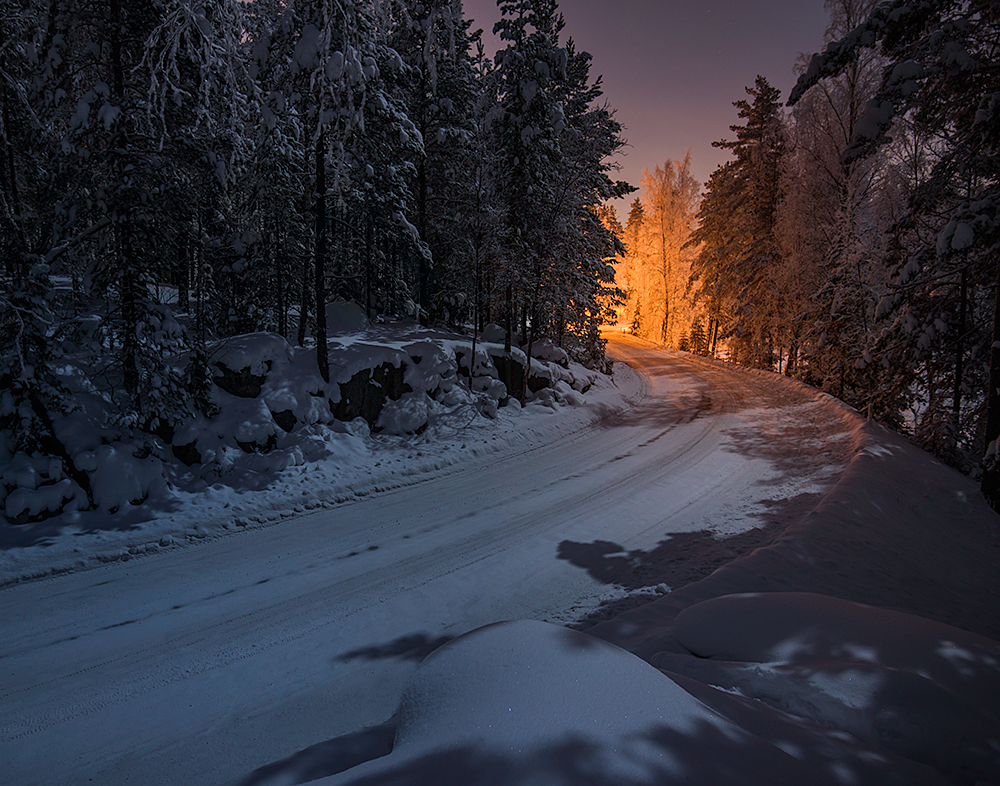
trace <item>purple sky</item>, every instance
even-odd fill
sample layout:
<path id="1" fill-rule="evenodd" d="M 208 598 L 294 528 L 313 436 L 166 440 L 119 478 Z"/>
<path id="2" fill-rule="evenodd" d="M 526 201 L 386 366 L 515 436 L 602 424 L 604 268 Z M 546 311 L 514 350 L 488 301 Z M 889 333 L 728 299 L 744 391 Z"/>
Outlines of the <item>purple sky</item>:
<path id="1" fill-rule="evenodd" d="M 626 128 L 625 136 L 631 146 L 622 160 L 620 177 L 638 187 L 642 171 L 682 156 L 690 148 L 693 174 L 702 184 L 726 156 L 710 146 L 712 141 L 732 137 L 728 127 L 738 121 L 732 102 L 746 97 L 745 90 L 760 73 L 787 98 L 796 78 L 794 69 L 799 54 L 822 50 L 827 18 L 823 0 L 698 0 L 694 3 L 665 0 L 564 0 L 558 5 L 566 20 L 565 36 L 572 36 L 580 49 L 593 54 L 592 76 L 603 75 L 605 97 L 617 111 L 617 118 Z M 499 15 L 495 0 L 464 0 L 465 14 L 489 35 Z M 619 206 L 622 218 L 628 207 Z"/>

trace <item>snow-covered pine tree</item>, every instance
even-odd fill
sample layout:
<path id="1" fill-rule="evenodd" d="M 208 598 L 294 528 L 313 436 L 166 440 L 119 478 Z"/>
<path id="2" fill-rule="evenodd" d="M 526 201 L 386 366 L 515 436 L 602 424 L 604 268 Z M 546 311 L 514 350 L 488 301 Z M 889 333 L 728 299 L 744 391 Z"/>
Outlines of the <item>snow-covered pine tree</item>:
<path id="1" fill-rule="evenodd" d="M 997 254 L 1000 244 L 1000 133 L 998 61 L 995 43 L 1000 32 L 1000 6 L 993 0 L 930 0 L 918 4 L 889 0 L 878 5 L 860 25 L 816 54 L 793 92 L 791 101 L 799 101 L 806 90 L 821 80 L 844 73 L 864 49 L 876 48 L 887 62 L 878 91 L 854 126 L 853 142 L 844 155 L 847 161 L 872 153 L 903 118 L 934 138 L 936 157 L 928 178 L 913 190 L 906 217 L 895 234 L 899 246 L 896 284 L 879 306 L 879 316 L 892 318 L 886 341 L 897 352 L 886 356 L 889 362 L 926 363 L 935 382 L 943 376 L 951 386 L 950 460 L 959 461 L 964 450 L 983 451 L 983 494 L 1000 511 L 1000 466 L 997 461 L 997 445 L 1000 438 L 1000 344 L 995 337 L 1000 330 L 1000 305 Z M 920 227 L 929 227 L 937 234 L 933 242 L 921 242 Z"/>
<path id="2" fill-rule="evenodd" d="M 18 449 L 30 453 L 57 443 L 49 414 L 67 409 L 66 390 L 52 371 L 54 349 L 51 338 L 60 320 L 52 310 L 53 292 L 48 265 L 40 264 L 34 247 L 41 232 L 38 222 L 30 222 L 28 209 L 32 179 L 28 173 L 38 174 L 38 164 L 48 156 L 43 144 L 48 140 L 31 105 L 35 45 L 42 17 L 39 4 L 26 1 L 0 4 L 0 261 L 0 392 L 0 428 L 4 433 L 0 441 L 0 453 L 5 459 Z"/>
<path id="3" fill-rule="evenodd" d="M 381 42 L 371 17 L 372 7 L 343 0 L 298 0 L 277 5 L 274 21 L 255 47 L 256 72 L 270 81 L 262 86 L 270 113 L 292 115 L 300 125 L 307 145 L 310 176 L 304 190 L 312 195 L 311 211 L 314 219 L 313 277 L 318 368 L 325 379 L 329 378 L 326 338 L 325 306 L 327 301 L 328 257 L 331 223 L 335 229 L 345 221 L 331 214 L 330 197 L 337 208 L 370 194 L 382 207 L 393 206 L 390 216 L 396 234 L 392 242 L 407 238 L 419 249 L 419 240 L 405 216 L 406 180 L 404 175 L 409 160 L 423 152 L 420 135 L 385 79 L 407 68 L 396 52 Z M 390 286 L 397 288 L 398 272 L 389 272 Z M 380 215 L 383 226 L 389 222 Z"/>
<path id="4" fill-rule="evenodd" d="M 162 156 L 164 184 L 157 199 L 168 245 L 161 246 L 158 279 L 177 286 L 177 309 L 184 313 L 190 309 L 189 292 L 194 289 L 194 329 L 186 336 L 191 350 L 183 382 L 191 405 L 203 411 L 208 404 L 205 388 L 212 375 L 207 365 L 207 341 L 211 333 L 229 334 L 257 330 L 256 295 L 247 271 L 249 234 L 241 230 L 232 202 L 240 173 L 250 155 L 245 133 L 255 92 L 247 71 L 243 41 L 246 31 L 242 4 L 236 0 L 168 0 L 160 20 L 147 38 L 142 66 L 149 79 L 146 109 L 147 132 Z"/>
<path id="5" fill-rule="evenodd" d="M 114 0 L 99 5 L 79 0 L 63 0 L 49 4 L 39 47 L 34 103 L 55 143 L 47 173 L 48 193 L 39 199 L 39 207 L 50 212 L 52 243 L 44 253 L 44 262 L 82 282 L 87 307 L 101 316 L 99 332 L 103 347 L 90 363 L 97 378 L 103 380 L 122 426 L 152 429 L 169 424 L 184 411 L 186 398 L 182 378 L 165 359 L 183 347 L 183 332 L 167 306 L 157 302 L 150 289 L 159 266 L 158 250 L 169 245 L 172 227 L 159 199 L 169 188 L 165 157 L 144 126 L 150 74 L 142 65 L 148 35 L 162 20 L 167 6 L 154 0 L 130 3 Z"/>
<path id="6" fill-rule="evenodd" d="M 431 321 L 459 325 L 471 317 L 475 292 L 474 235 L 467 230 L 475 212 L 478 197 L 475 159 L 476 107 L 481 91 L 474 59 L 481 31 L 470 32 L 471 21 L 464 18 L 461 0 L 398 0 L 387 41 L 413 71 L 401 94 L 407 113 L 423 138 L 425 155 L 416 162 L 416 172 L 411 188 L 414 198 L 414 224 L 430 250 L 433 265 L 425 266 L 420 279 L 420 302 Z"/>
<path id="7" fill-rule="evenodd" d="M 559 156 L 558 137 L 565 128 L 563 108 L 556 99 L 554 81 L 565 76 L 567 61 L 565 50 L 557 44 L 564 22 L 554 0 L 500 0 L 501 18 L 493 29 L 507 45 L 496 54 L 495 60 L 500 87 L 499 104 L 492 128 L 500 160 L 501 175 L 499 192 L 504 211 L 505 239 L 497 284 L 502 293 L 506 350 L 510 351 L 515 325 L 515 309 L 519 306 L 522 312 L 522 326 L 526 326 L 541 289 L 544 260 L 548 255 L 552 227 L 543 225 L 554 199 L 553 188 L 554 172 Z"/>
<path id="8" fill-rule="evenodd" d="M 600 101 L 603 91 L 600 77 L 590 81 L 591 55 L 577 50 L 572 38 L 566 44 L 566 78 L 556 82 L 566 128 L 559 138 L 559 157 L 554 184 L 555 203 L 550 208 L 555 241 L 550 273 L 545 283 L 548 306 L 538 317 L 537 336 L 547 334 L 587 364 L 600 367 L 604 364 L 604 342 L 600 335 L 600 325 L 612 320 L 623 295 L 614 282 L 614 261 L 625 251 L 620 239 L 623 229 L 607 205 L 611 199 L 624 197 L 635 188 L 610 176 L 618 169 L 612 158 L 625 144 L 620 127 L 609 104 Z"/>
<path id="9" fill-rule="evenodd" d="M 468 213 L 474 283 L 473 287 L 474 345 L 476 335 L 492 322 L 493 291 L 500 257 L 499 240 L 502 236 L 502 210 L 498 194 L 501 180 L 500 153 L 493 144 L 492 124 L 495 118 L 494 111 L 498 103 L 500 80 L 491 60 L 485 56 L 482 39 L 476 41 L 474 63 L 478 95 L 473 105 L 471 135 L 469 143 L 469 165 L 472 178 L 472 200 Z"/>
<path id="10" fill-rule="evenodd" d="M 284 10 L 284 0 L 256 0 L 244 7 L 248 72 L 260 101 L 255 107 L 250 159 L 243 181 L 244 221 L 257 240 L 248 250 L 255 291 L 266 293 L 257 304 L 266 308 L 263 326 L 288 338 L 292 331 L 288 316 L 295 305 L 299 305 L 298 344 L 305 342 L 311 288 L 306 268 L 313 237 L 313 227 L 308 219 L 312 197 L 302 185 L 303 173 L 309 169 L 301 119 L 278 86 L 278 78 L 284 78 L 286 62 L 283 58 L 271 55 L 274 24 Z M 280 35 L 275 44 L 283 44 Z"/>
<path id="11" fill-rule="evenodd" d="M 641 230 L 645 220 L 642 200 L 636 196 L 631 203 L 623 230 L 622 239 L 626 251 L 616 263 L 616 282 L 626 295 L 620 319 L 634 334 L 639 335 L 642 328 L 639 287 L 641 273 L 636 264 L 643 256 L 641 244 L 643 237 Z"/>
<path id="12" fill-rule="evenodd" d="M 560 47 L 559 38 L 564 22 L 553 0 L 501 0 L 502 16 L 495 29 L 508 45 L 496 55 L 500 102 L 493 126 L 501 171 L 499 194 L 505 216 L 501 281 L 508 347 L 513 334 L 515 307 L 520 310 L 522 339 L 528 344 L 548 332 L 555 337 L 572 336 L 582 358 L 597 363 L 604 357 L 598 327 L 608 313 L 602 297 L 613 278 L 612 260 L 619 249 L 618 242 L 600 218 L 597 207 L 608 199 L 629 193 L 631 186 L 611 180 L 609 159 L 623 144 L 621 129 L 609 107 L 596 103 L 602 94 L 600 80 L 590 83 L 590 54 L 578 52 L 571 41 Z"/>
<path id="13" fill-rule="evenodd" d="M 753 101 L 742 100 L 733 102 L 745 124 L 730 126 L 737 138 L 713 143 L 717 147 L 731 151 L 735 159 L 720 166 L 711 176 L 698 215 L 699 224 L 690 242 L 701 244 L 701 249 L 692 266 L 692 280 L 701 283 L 703 295 L 728 323 L 722 327 L 729 342 L 731 359 L 750 366 L 770 369 L 774 367 L 779 342 L 776 329 L 783 316 L 784 304 L 775 300 L 775 293 L 769 278 L 779 253 L 775 229 L 779 191 L 780 164 L 785 148 L 784 131 L 777 91 L 762 76 L 758 76 L 753 87 L 746 88 Z"/>
<path id="14" fill-rule="evenodd" d="M 8 1 L 0 4 L 0 270 L 10 281 L 21 281 L 27 272 L 29 244 L 25 219 L 26 193 L 30 183 L 25 171 L 29 164 L 29 151 L 36 147 L 39 124 L 30 103 L 33 44 L 41 18 L 38 3 L 31 0 Z"/>

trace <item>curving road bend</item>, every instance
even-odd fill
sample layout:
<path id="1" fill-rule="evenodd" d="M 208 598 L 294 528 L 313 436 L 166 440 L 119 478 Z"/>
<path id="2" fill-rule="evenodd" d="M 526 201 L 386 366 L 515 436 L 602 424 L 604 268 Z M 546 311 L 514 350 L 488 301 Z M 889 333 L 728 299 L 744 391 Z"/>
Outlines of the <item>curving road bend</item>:
<path id="1" fill-rule="evenodd" d="M 853 415 L 834 401 L 792 381 L 655 349 L 627 336 L 609 336 L 612 356 L 632 367 L 616 374 L 632 398 L 626 408 L 601 414 L 592 425 L 547 444 L 432 475 L 410 486 L 180 550 L 0 590 L 0 769 L 7 784 L 233 783 L 304 748 L 388 719 L 407 679 L 423 655 L 445 639 L 499 619 L 528 618 L 570 623 L 605 600 L 622 596 L 623 572 L 655 551 L 661 553 L 699 533 L 697 558 L 714 558 L 712 544 L 765 525 L 779 528 L 800 515 L 833 483 L 852 452 Z"/>

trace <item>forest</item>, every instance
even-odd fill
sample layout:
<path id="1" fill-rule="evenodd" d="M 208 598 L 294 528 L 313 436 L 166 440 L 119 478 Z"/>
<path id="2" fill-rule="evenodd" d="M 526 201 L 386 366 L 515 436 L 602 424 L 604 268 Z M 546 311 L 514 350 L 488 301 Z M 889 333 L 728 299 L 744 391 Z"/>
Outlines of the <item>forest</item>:
<path id="1" fill-rule="evenodd" d="M 715 143 L 730 156 L 701 188 L 684 157 L 648 170 L 623 226 L 609 204 L 635 190 L 613 176 L 626 138 L 587 55 L 564 35 L 564 20 L 555 0 L 498 0 L 500 50 L 490 57 L 456 0 L 0 0 L 0 459 L 40 453 L 79 475 L 52 419 L 74 405 L 64 380 L 66 368 L 86 369 L 91 387 L 107 401 L 108 427 L 124 434 L 161 434 L 196 413 L 211 414 L 211 346 L 223 338 L 266 331 L 315 350 L 318 372 L 328 381 L 326 305 L 353 300 L 371 320 L 405 318 L 464 332 L 501 325 L 507 350 L 549 340 L 593 368 L 607 368 L 600 325 L 622 318 L 635 334 L 668 346 L 798 377 L 892 427 L 981 481 L 991 504 L 1000 510 L 1000 371 L 998 221 L 1000 2 L 831 0 L 827 49 L 807 62 L 787 108 L 763 76 L 737 102 L 733 138 Z"/>
<path id="2" fill-rule="evenodd" d="M 125 439 L 131 434 L 169 435 L 175 426 L 199 413 L 212 416 L 210 350 L 222 338 L 266 331 L 315 349 L 318 372 L 329 383 L 327 303 L 353 300 L 372 321 L 403 318 L 458 329 L 503 325 L 506 351 L 548 337 L 591 368 L 605 363 L 599 331 L 615 295 L 611 261 L 622 246 L 602 220 L 606 202 L 632 189 L 612 178 L 610 158 L 625 142 L 590 68 L 591 57 L 562 36 L 563 21 L 554 0 L 504 0 L 498 4 L 500 50 L 490 59 L 457 0 L 254 0 L 4 0 L 0 5 L 0 110 L 3 154 L 0 169 L 0 230 L 3 282 L 0 315 L 2 458 L 40 453 L 63 465 L 51 476 L 84 480 L 52 419 L 75 404 L 64 382 L 68 369 L 83 370 L 107 406 L 107 439 Z"/>
<path id="3" fill-rule="evenodd" d="M 902 432 L 945 461 L 982 480 L 987 499 L 1000 511 L 997 439 L 1000 434 L 1000 264 L 997 257 L 1000 108 L 997 49 L 1000 38 L 1000 3 L 989 2 L 826 0 L 830 18 L 826 50 L 804 63 L 786 111 L 779 92 L 761 75 L 734 104 L 740 122 L 731 126 L 733 138 L 712 143 L 731 154 L 700 191 L 687 156 L 647 171 L 621 233 L 629 252 L 619 261 L 617 283 L 628 295 L 620 316 L 639 336 L 674 347 L 796 377 L 841 399 L 875 420 Z"/>

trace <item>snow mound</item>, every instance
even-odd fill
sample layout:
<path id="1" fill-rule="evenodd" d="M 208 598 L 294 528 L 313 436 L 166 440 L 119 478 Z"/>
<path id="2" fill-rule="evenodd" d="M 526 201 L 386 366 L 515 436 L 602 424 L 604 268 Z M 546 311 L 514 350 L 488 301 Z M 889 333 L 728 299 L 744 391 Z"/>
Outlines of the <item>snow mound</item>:
<path id="1" fill-rule="evenodd" d="M 260 332 L 229 337 L 218 342 L 211 350 L 211 362 L 236 371 L 247 369 L 251 375 L 265 375 L 275 361 L 290 360 L 294 350 L 283 337 L 277 334 Z"/>
<path id="2" fill-rule="evenodd" d="M 494 323 L 490 323 L 485 327 L 480 336 L 481 340 L 485 342 L 503 344 L 505 340 L 505 329 L 502 327 Z"/>
<path id="3" fill-rule="evenodd" d="M 336 301 L 328 304 L 326 308 L 327 330 L 329 336 L 361 332 L 370 326 L 364 310 L 356 303 L 349 301 Z"/>
<path id="4" fill-rule="evenodd" d="M 832 784 L 848 781 L 810 770 L 795 757 L 722 717 L 665 675 L 630 653 L 583 633 L 536 621 L 515 621 L 479 628 L 444 645 L 425 659 L 402 696 L 392 753 L 317 782 L 325 785 L 387 783 L 430 784 L 567 784 L 702 784 L 739 783 L 745 786 L 786 783 Z"/>
<path id="5" fill-rule="evenodd" d="M 389 401 L 380 414 L 376 422 L 376 427 L 385 433 L 396 435 L 401 435 L 420 432 L 427 427 L 430 408 L 430 400 L 424 391 L 416 391 L 404 394 L 398 401 Z"/>
<path id="6" fill-rule="evenodd" d="M 674 635 L 695 657 L 665 653 L 655 659 L 656 665 L 706 683 L 734 690 L 773 706 L 925 764 L 960 780 L 1000 779 L 1000 642 L 916 616 L 809 593 L 756 593 L 724 596 L 698 603 L 680 612 L 674 623 Z"/>

